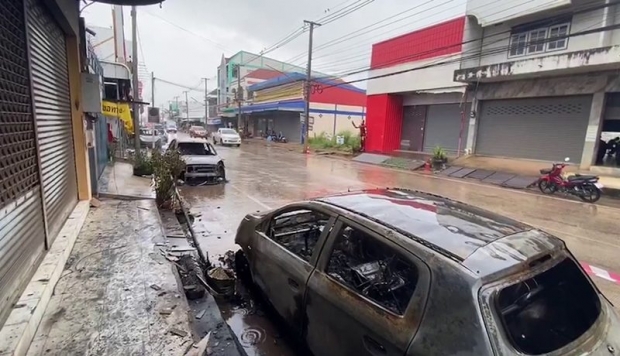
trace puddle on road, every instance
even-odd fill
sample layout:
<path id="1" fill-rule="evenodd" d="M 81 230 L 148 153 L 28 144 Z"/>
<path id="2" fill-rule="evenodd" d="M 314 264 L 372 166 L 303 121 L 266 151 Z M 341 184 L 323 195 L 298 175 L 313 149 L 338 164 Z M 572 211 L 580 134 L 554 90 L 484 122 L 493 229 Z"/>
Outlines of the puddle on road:
<path id="1" fill-rule="evenodd" d="M 284 332 L 284 326 L 277 322 L 271 311 L 262 304 L 259 298 L 250 293 L 239 281 L 237 284 L 237 296 L 236 300 L 226 301 L 218 301 L 222 315 L 239 340 L 239 342 L 249 356 L 292 356 L 304 354 Z"/>
<path id="2" fill-rule="evenodd" d="M 229 300 L 221 298 L 215 298 L 224 319 L 235 334 L 243 348 L 249 356 L 291 356 L 302 355 L 306 353 L 286 334 L 287 327 L 279 323 L 270 309 L 266 307 L 260 298 L 249 291 L 242 283 L 238 281 L 235 296 Z M 241 196 L 234 190 L 226 188 L 226 199 L 224 199 L 224 186 L 208 186 L 204 187 L 182 187 L 182 194 L 192 207 L 193 219 L 192 225 L 199 243 L 206 250 L 209 259 L 213 266 L 223 266 L 223 257 L 227 251 L 239 249 L 234 242 L 237 226 L 248 212 L 238 207 L 247 206 L 247 198 Z"/>

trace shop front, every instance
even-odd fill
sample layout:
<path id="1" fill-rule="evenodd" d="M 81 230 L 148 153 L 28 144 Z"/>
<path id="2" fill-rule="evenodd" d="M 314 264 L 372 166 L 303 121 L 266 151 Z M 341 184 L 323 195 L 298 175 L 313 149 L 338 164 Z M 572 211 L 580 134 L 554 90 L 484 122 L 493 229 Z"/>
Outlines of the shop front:
<path id="1" fill-rule="evenodd" d="M 548 161 L 563 161 L 566 156 L 575 162 L 581 160 L 592 101 L 592 95 L 573 95 L 575 96 L 543 97 L 516 99 L 484 100 L 480 102 L 480 110 L 475 153 L 479 155 Z"/>
<path id="2" fill-rule="evenodd" d="M 2 105 L 2 124 L 0 128 L 0 217 L 0 325 L 3 323 L 15 300 L 33 273 L 44 253 L 51 245 L 78 201 L 78 183 L 74 137 L 73 97 L 70 88 L 70 72 L 75 73 L 79 70 L 75 37 L 70 40 L 75 48 L 68 47 L 67 29 L 59 24 L 42 0 L 5 0 L 0 3 L 0 38 L 0 60 L 3 64 L 3 88 L 0 94 Z M 81 173 L 87 176 L 87 153 L 84 147 Z M 82 177 L 81 189 L 88 189 L 89 182 Z M 77 2 L 74 9 L 77 14 Z M 69 54 L 74 55 L 70 61 Z"/>

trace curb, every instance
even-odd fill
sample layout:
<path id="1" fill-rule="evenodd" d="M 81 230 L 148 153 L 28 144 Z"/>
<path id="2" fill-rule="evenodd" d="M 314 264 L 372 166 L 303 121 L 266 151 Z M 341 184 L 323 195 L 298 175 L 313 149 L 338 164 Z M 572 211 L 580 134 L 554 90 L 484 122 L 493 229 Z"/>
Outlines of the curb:
<path id="1" fill-rule="evenodd" d="M 63 270 L 90 210 L 90 201 L 80 201 L 76 206 L 63 225 L 51 247 L 45 255 L 9 316 L 4 325 L 0 326 L 0 355 L 26 355 L 34 338 L 57 284 L 61 277 Z"/>
<path id="2" fill-rule="evenodd" d="M 232 338 L 239 356 L 248 356 L 244 348 L 241 344 L 239 338 L 224 319 L 221 313 L 219 306 L 215 300 L 213 295 L 207 290 L 206 291 L 207 298 L 206 305 L 210 308 L 216 308 L 216 313 L 226 327 Z M 200 258 L 201 258 L 204 263 L 209 263 L 209 261 L 206 257 L 200 245 L 195 237 L 196 235 L 189 218 L 189 214 L 184 202 L 185 202 L 180 193 L 177 186 L 175 187 L 174 192 L 175 197 L 179 200 L 181 210 L 186 220 L 191 240 L 196 248 Z"/>
<path id="3" fill-rule="evenodd" d="M 620 285 L 620 274 L 614 273 L 592 265 L 582 262 L 580 262 L 582 267 L 588 275 L 595 276 Z"/>

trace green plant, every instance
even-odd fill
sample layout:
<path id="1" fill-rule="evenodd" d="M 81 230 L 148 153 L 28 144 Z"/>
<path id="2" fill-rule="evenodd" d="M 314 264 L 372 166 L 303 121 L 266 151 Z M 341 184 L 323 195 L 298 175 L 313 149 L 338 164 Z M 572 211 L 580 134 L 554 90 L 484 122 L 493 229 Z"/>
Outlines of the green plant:
<path id="1" fill-rule="evenodd" d="M 160 207 L 172 200 L 174 193 L 174 189 L 176 186 L 176 180 L 182 172 L 185 167 L 185 164 L 181 158 L 179 152 L 175 150 L 169 150 L 162 154 L 159 150 L 154 150 L 152 154 L 153 178 L 153 186 L 155 190 L 156 202 Z"/>
<path id="2" fill-rule="evenodd" d="M 445 162 L 447 159 L 447 155 L 446 150 L 439 146 L 436 146 L 433 150 L 433 155 L 432 157 L 434 161 L 438 161 Z"/>
<path id="3" fill-rule="evenodd" d="M 149 175 L 153 175 L 153 163 L 152 158 L 146 155 L 141 152 L 137 152 L 133 158 L 133 169 L 134 175 L 140 176 Z"/>

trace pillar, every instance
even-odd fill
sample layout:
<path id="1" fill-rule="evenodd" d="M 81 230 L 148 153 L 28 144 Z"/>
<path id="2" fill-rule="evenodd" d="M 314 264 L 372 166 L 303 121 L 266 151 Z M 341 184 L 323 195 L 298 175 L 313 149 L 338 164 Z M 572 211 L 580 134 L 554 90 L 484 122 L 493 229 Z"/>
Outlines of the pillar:
<path id="1" fill-rule="evenodd" d="M 595 162 L 596 156 L 596 152 L 598 148 L 598 144 L 603 122 L 605 109 L 605 92 L 598 92 L 593 94 L 592 102 L 588 124 L 585 136 L 585 140 L 580 165 L 580 169 L 589 169 Z"/>
<path id="2" fill-rule="evenodd" d="M 477 128 L 477 119 L 479 116 L 479 106 L 480 108 L 479 99 L 473 98 L 471 106 L 471 110 L 469 114 L 468 128 L 465 149 L 468 154 L 473 154 L 475 149 L 476 134 Z"/>
<path id="3" fill-rule="evenodd" d="M 79 45 L 78 38 L 74 36 L 66 36 L 67 60 L 69 79 L 73 132 L 74 150 L 77 180 L 78 196 L 78 200 L 90 200 L 92 196 L 90 177 L 88 148 L 86 142 L 86 130 L 81 103 L 81 77 L 79 53 Z"/>
<path id="4" fill-rule="evenodd" d="M 387 153 L 400 149 L 400 142 L 403 113 L 403 99 L 401 95 L 388 94 L 368 95 L 366 108 L 367 112 L 366 117 L 367 134 L 366 143 L 366 148 L 367 152 Z"/>

